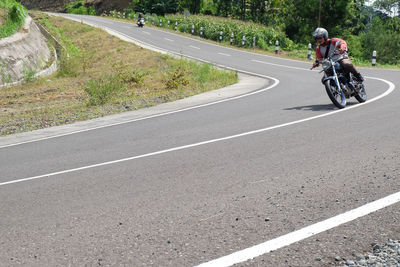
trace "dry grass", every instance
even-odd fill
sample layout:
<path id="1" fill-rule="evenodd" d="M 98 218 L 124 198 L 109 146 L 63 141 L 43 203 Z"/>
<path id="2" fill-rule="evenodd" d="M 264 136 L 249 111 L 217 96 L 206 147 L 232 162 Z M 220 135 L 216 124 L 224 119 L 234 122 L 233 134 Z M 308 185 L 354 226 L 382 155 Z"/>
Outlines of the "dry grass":
<path id="1" fill-rule="evenodd" d="M 184 60 L 178 60 L 150 51 L 141 48 L 133 44 L 122 41 L 101 30 L 57 17 L 49 17 L 45 19 L 55 27 L 49 30 L 62 41 L 66 47 L 76 47 L 80 51 L 75 55 L 76 59 L 72 66 L 76 71 L 76 75 L 62 76 L 57 74 L 15 87 L 0 89 L 0 135 L 5 135 L 22 132 L 94 118 L 125 111 L 133 110 L 175 100 L 209 90 L 220 88 L 228 85 L 237 82 L 237 75 L 213 69 L 213 68 Z M 124 90 L 120 90 L 106 103 L 99 105 L 89 105 L 90 96 L 84 91 L 91 79 L 100 83 L 102 78 L 108 75 L 120 76 L 121 69 L 127 70 L 128 74 L 140 72 L 145 74 L 140 82 L 128 81 L 124 83 Z M 54 29 L 58 29 L 62 36 L 56 33 Z M 184 80 L 178 80 L 173 77 L 179 77 Z M 175 86 L 166 87 L 167 84 Z"/>
<path id="2" fill-rule="evenodd" d="M 6 11 L 6 10 L 0 8 L 0 27 L 3 25 L 6 19 L 7 12 Z"/>

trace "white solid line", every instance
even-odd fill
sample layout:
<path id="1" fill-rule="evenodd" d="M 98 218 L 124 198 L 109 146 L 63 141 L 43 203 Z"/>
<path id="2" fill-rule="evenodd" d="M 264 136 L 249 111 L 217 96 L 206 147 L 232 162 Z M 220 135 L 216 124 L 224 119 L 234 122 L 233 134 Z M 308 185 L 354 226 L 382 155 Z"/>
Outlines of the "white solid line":
<path id="1" fill-rule="evenodd" d="M 216 66 L 227 69 L 241 72 L 247 74 L 274 80 L 274 84 L 269 87 L 247 94 L 218 101 L 202 105 L 187 108 L 169 112 L 132 120 L 100 126 L 72 132 L 37 139 L 0 146 L 0 149 L 30 143 L 61 137 L 65 136 L 84 132 L 103 128 L 115 126 L 133 122 L 176 113 L 193 109 L 216 104 L 237 99 L 266 91 L 278 85 L 280 81 L 275 78 L 264 75 L 254 73 L 236 69 L 222 65 L 217 64 Z M 117 34 L 130 40 L 138 45 L 144 45 L 144 43 L 135 39 L 132 37 L 117 31 L 113 30 L 93 24 L 89 22 L 85 21 L 85 23 L 94 27 L 101 28 L 105 30 L 111 34 Z M 152 45 L 147 45 L 147 48 L 163 53 L 167 53 L 167 52 L 178 55 L 178 53 L 161 49 L 156 47 Z M 211 62 L 199 58 L 186 55 L 185 57 L 193 59 L 199 61 L 209 63 Z M 370 78 L 380 80 L 389 84 L 390 82 L 382 79 L 370 77 Z M 274 64 L 274 65 L 291 68 L 295 68 L 290 66 Z M 72 20 L 79 20 L 66 16 L 64 16 Z M 296 68 L 301 70 L 309 70 L 304 68 Z M 58 16 L 62 16 L 58 14 L 49 13 Z M 364 103 L 363 104 L 372 102 L 371 100 Z M 259 62 L 267 64 L 266 62 L 259 61 Z M 347 110 L 351 107 L 347 107 L 347 108 L 343 110 Z M 359 105 L 353 106 L 355 107 L 361 106 Z M 229 48 L 232 50 L 237 51 L 237 50 Z M 387 94 L 381 95 L 386 96 Z M 257 62 L 256 60 L 253 61 Z"/>
<path id="2" fill-rule="evenodd" d="M 304 122 L 328 116 L 365 105 L 365 104 L 373 102 L 389 94 L 393 91 L 395 87 L 393 83 L 379 78 L 372 78 L 374 79 L 382 81 L 389 85 L 389 89 L 382 94 L 370 100 L 360 104 L 337 110 L 323 114 L 311 117 L 290 122 L 260 129 L 229 136 L 205 141 L 191 144 L 158 151 L 154 152 L 131 157 L 121 159 L 92 165 L 85 166 L 67 170 L 60 171 L 42 175 L 20 179 L 10 181 L 6 182 L 0 183 L 0 186 L 28 181 L 31 180 L 39 179 L 62 174 L 70 173 L 82 170 L 114 164 L 123 162 L 167 153 L 200 146 L 241 137 L 260 133 Z"/>
<path id="3" fill-rule="evenodd" d="M 219 55 L 228 56 L 230 57 L 232 55 L 229 54 L 218 52 Z"/>
<path id="4" fill-rule="evenodd" d="M 196 267 L 222 267 L 231 266 L 254 258 L 302 240 L 333 228 L 369 214 L 394 204 L 400 202 L 400 192 L 398 192 L 393 194 L 369 203 L 362 206 L 317 223 L 287 234 L 265 242 L 228 255 L 199 265 Z"/>
<path id="5" fill-rule="evenodd" d="M 200 48 L 192 45 L 189 45 L 189 47 L 199 50 L 200 50 Z"/>
<path id="6" fill-rule="evenodd" d="M 27 141 L 10 144 L 8 145 L 0 146 L 0 149 L 30 143 L 56 138 L 89 131 L 120 125 L 149 119 L 168 115 L 186 111 L 199 108 L 213 105 L 234 100 L 246 97 L 267 91 L 275 87 L 279 84 L 279 80 L 272 77 L 257 74 L 249 72 L 241 71 L 241 72 L 249 75 L 253 75 L 264 78 L 273 80 L 273 84 L 265 88 L 245 94 L 232 97 L 208 103 L 185 108 L 162 113 L 144 117 L 115 123 L 111 123 L 106 125 L 98 126 L 76 131 L 50 136 Z M 236 71 L 238 70 L 232 69 L 230 69 Z"/>
<path id="7" fill-rule="evenodd" d="M 174 40 L 167 38 L 163 38 L 166 40 L 172 42 L 174 42 Z"/>

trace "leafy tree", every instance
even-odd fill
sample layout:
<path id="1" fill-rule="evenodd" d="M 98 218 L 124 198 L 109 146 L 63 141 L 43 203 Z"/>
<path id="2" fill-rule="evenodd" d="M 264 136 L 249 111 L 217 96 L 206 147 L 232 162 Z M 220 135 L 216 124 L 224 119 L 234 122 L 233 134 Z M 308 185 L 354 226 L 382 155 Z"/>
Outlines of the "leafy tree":
<path id="1" fill-rule="evenodd" d="M 177 11 L 178 5 L 178 1 L 176 0 L 132 0 L 131 5 L 134 11 L 138 12 L 149 13 L 154 13 L 159 15 L 163 15 L 167 13 L 176 13 Z"/>
<path id="2" fill-rule="evenodd" d="M 388 14 L 392 16 L 400 16 L 400 0 L 376 0 L 374 3 L 374 7 L 384 11 Z"/>
<path id="3" fill-rule="evenodd" d="M 385 64 L 400 64 L 400 18 L 388 18 L 384 19 L 377 17 L 372 20 L 369 30 L 361 35 L 361 41 L 363 48 L 363 57 L 366 59 L 370 59 L 373 51 L 377 51 L 378 58 L 378 62 Z"/>
<path id="4" fill-rule="evenodd" d="M 188 10 L 189 10 L 189 12 L 193 14 L 197 14 L 200 12 L 201 8 L 202 1 L 200 0 L 178 0 L 178 6 L 179 11 Z"/>

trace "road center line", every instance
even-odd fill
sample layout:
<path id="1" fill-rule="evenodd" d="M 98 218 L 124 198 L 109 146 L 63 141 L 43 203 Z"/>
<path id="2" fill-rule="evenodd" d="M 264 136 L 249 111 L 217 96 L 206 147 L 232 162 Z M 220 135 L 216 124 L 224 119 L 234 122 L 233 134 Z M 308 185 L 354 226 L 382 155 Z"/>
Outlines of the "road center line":
<path id="1" fill-rule="evenodd" d="M 246 261 L 294 243 L 310 237 L 338 226 L 369 214 L 394 204 L 400 202 L 400 192 L 395 193 L 352 210 L 346 212 L 325 220 L 273 239 L 257 245 L 241 250 L 220 258 L 199 265 L 196 267 L 224 267 L 229 266 Z"/>
<path id="2" fill-rule="evenodd" d="M 218 52 L 219 55 L 221 55 L 230 57 L 232 55 L 229 54 Z"/>
<path id="3" fill-rule="evenodd" d="M 218 142 L 237 138 L 251 135 L 260 133 L 301 123 L 324 117 L 328 116 L 349 110 L 355 108 L 357 108 L 382 98 L 389 94 L 394 90 L 395 86 L 394 84 L 388 81 L 378 78 L 369 77 L 370 79 L 374 79 L 379 80 L 388 84 L 389 88 L 382 94 L 370 100 L 360 104 L 333 111 L 323 114 L 294 121 L 273 126 L 264 128 L 229 136 L 200 142 L 182 146 L 172 148 L 149 153 L 116 160 L 85 166 L 72 169 L 55 172 L 37 176 L 14 180 L 9 181 L 0 183 L 0 187 L 1 186 L 23 182 L 38 179 L 46 178 L 57 175 L 70 173 L 93 168 L 139 159 L 172 152 L 205 145 Z"/>
<path id="4" fill-rule="evenodd" d="M 292 66 L 278 64 L 262 61 L 257 60 L 253 59 L 250 61 L 254 62 L 268 65 L 272 65 L 275 66 L 288 68 L 293 69 L 302 70 L 311 71 L 309 68 L 294 67 Z M 313 71 L 317 71 L 318 70 L 313 70 Z"/>
<path id="5" fill-rule="evenodd" d="M 144 34 L 151 35 L 151 33 L 144 31 L 142 31 Z"/>
<path id="6" fill-rule="evenodd" d="M 174 42 L 174 40 L 167 38 L 164 37 L 164 39 L 170 42 Z"/>
<path id="7" fill-rule="evenodd" d="M 199 50 L 200 50 L 200 48 L 192 45 L 189 45 L 189 47 Z"/>

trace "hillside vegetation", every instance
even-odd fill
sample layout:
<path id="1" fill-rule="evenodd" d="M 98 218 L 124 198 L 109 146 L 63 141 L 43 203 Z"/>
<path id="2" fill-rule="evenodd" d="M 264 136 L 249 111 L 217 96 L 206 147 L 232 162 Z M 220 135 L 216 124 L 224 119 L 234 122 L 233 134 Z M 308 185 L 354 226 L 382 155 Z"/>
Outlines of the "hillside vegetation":
<path id="1" fill-rule="evenodd" d="M 218 89 L 237 82 L 237 73 L 220 70 L 209 64 L 201 64 L 183 59 L 177 59 L 141 48 L 131 43 L 126 42 L 110 35 L 104 31 L 79 23 L 57 17 L 52 17 L 40 13 L 33 16 L 35 20 L 45 26 L 51 34 L 57 38 L 65 48 L 61 54 L 59 72 L 51 76 L 30 81 L 22 85 L 0 90 L 0 136 L 74 122 L 147 107 L 179 99 L 211 90 Z"/>
<path id="2" fill-rule="evenodd" d="M 130 8 L 124 9 L 125 13 L 138 12 L 153 16 L 167 17 L 172 13 L 188 13 L 192 14 L 187 17 L 189 21 L 193 14 L 210 15 L 208 23 L 216 24 L 219 17 L 255 23 L 261 27 L 272 29 L 276 33 L 282 33 L 295 44 L 286 46 L 282 43 L 282 48 L 288 51 L 302 49 L 306 50 L 308 43 L 312 44 L 314 48 L 316 44 L 312 38 L 313 31 L 320 25 L 328 30 L 330 37 L 337 37 L 345 39 L 348 43 L 350 56 L 358 62 L 370 62 L 374 49 L 377 53 L 377 60 L 378 64 L 400 65 L 400 0 L 375 0 L 373 7 L 366 4 L 372 1 L 362 0 L 337 0 L 333 1 L 307 0 L 248 0 L 244 1 L 222 0 L 132 0 Z M 220 30 L 225 32 L 224 27 L 220 27 L 214 31 Z M 260 43 L 259 48 L 265 45 Z M 241 27 L 239 22 L 237 28 Z"/>
<path id="3" fill-rule="evenodd" d="M 0 3 L 0 38 L 11 36 L 21 28 L 27 15 L 27 10 L 19 3 L 14 0 L 1 0 Z"/>

